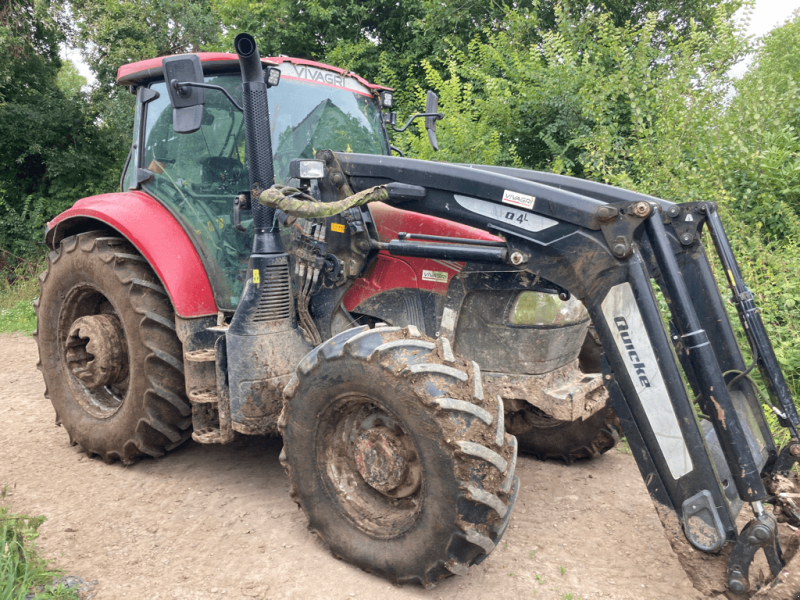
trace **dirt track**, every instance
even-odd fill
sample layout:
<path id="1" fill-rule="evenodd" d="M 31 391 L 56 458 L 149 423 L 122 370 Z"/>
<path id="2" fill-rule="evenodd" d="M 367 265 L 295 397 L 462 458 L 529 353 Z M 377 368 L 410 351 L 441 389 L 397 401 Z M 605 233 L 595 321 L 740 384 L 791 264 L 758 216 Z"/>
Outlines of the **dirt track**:
<path id="1" fill-rule="evenodd" d="M 48 520 L 41 528 L 40 548 L 69 574 L 96 581 L 96 599 L 265 599 L 269 598 L 466 600 L 492 598 L 662 600 L 702 598 L 692 587 L 672 553 L 631 455 L 616 449 L 599 459 L 570 466 L 521 458 L 517 468 L 523 486 L 511 524 L 501 544 L 488 559 L 465 576 L 449 579 L 429 591 L 410 586 L 398 587 L 333 558 L 320 541 L 306 531 L 304 515 L 288 497 L 288 481 L 277 459 L 282 445 L 278 439 L 242 439 L 224 447 L 202 446 L 191 442 L 161 460 L 145 460 L 130 469 L 89 458 L 69 444 L 66 432 L 55 426 L 53 408 L 43 396 L 43 383 L 36 368 L 36 344 L 29 338 L 0 335 L 0 489 L 7 484 L 13 493 L 0 502 L 21 513 L 46 515 Z"/>

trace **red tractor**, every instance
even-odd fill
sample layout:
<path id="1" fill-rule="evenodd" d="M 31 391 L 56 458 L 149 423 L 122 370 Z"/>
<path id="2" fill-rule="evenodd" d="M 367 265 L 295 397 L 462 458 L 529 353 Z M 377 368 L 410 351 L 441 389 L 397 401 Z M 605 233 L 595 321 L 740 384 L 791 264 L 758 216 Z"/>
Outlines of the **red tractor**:
<path id="1" fill-rule="evenodd" d="M 236 40 L 237 54 L 202 53 L 148 60 L 120 67 L 117 80 L 137 97 L 134 136 L 118 192 L 83 199 L 47 224 L 46 240 L 51 250 L 37 305 L 40 364 L 58 422 L 88 454 L 129 465 L 143 455 L 159 457 L 188 440 L 221 445 L 240 435 L 283 435 L 282 462 L 292 482 L 292 496 L 335 554 L 393 581 L 429 584 L 484 560 L 505 532 L 519 487 L 514 471 L 518 451 L 570 461 L 605 453 L 625 431 L 669 535 L 722 565 L 723 586 L 740 594 L 749 589 L 748 568 L 755 552 L 763 548 L 776 574 L 784 564 L 773 515 L 762 509 L 768 499 L 798 519 L 774 489 L 800 453 L 796 429 L 800 421 L 711 202 L 679 205 L 599 184 L 520 169 L 435 163 L 392 157 L 386 126 L 397 129 L 391 91 L 335 67 L 287 57 L 260 60 L 253 38 L 243 33 Z M 783 424 L 791 431 L 791 444 L 776 449 L 700 242 L 703 226 L 710 230 Z M 665 334 L 650 280 L 656 280 L 670 303 L 673 335 Z M 436 147 L 437 98 L 430 91 L 424 117 L 431 142 Z M 734 522 L 746 502 L 755 516 L 741 533 Z M 704 416 L 698 421 L 680 374 L 683 369 Z"/>

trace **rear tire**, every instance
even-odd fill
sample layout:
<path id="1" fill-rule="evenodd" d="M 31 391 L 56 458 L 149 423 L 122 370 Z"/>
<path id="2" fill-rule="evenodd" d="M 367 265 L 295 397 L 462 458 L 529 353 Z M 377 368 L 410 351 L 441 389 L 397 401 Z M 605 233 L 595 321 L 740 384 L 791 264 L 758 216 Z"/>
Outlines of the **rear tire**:
<path id="1" fill-rule="evenodd" d="M 570 465 L 576 460 L 595 458 L 611 449 L 620 441 L 621 427 L 619 420 L 609 401 L 605 406 L 585 420 L 563 421 L 549 417 L 531 405 L 524 410 L 506 415 L 506 428 L 517 437 L 521 452 L 533 455 L 541 459 L 559 459 Z"/>
<path id="2" fill-rule="evenodd" d="M 414 582 L 427 586 L 453 574 L 465 574 L 470 565 L 481 562 L 495 547 L 507 527 L 519 484 L 515 475 L 516 439 L 505 433 L 501 400 L 484 397 L 479 368 L 454 355 L 446 340 L 435 342 L 420 335 L 416 328 L 361 327 L 340 333 L 308 354 L 285 389 L 284 409 L 278 424 L 285 444 L 280 458 L 292 483 L 292 497 L 306 513 L 310 528 L 325 541 L 336 556 L 397 583 Z"/>
<path id="3" fill-rule="evenodd" d="M 65 238 L 48 257 L 48 269 L 40 277 L 40 297 L 36 303 L 37 329 L 34 335 L 39 349 L 39 366 L 46 384 L 45 396 L 51 400 L 56 413 L 56 423 L 65 427 L 73 445 L 79 444 L 89 456 L 99 455 L 108 463 L 118 460 L 130 465 L 143 455 L 157 457 L 185 442 L 191 434 L 191 407 L 185 395 L 181 344 L 176 334 L 172 306 L 166 292 L 148 263 L 127 240 L 96 231 Z"/>
<path id="4" fill-rule="evenodd" d="M 605 406 L 584 420 L 572 421 L 563 421 L 554 419 L 531 406 L 523 410 L 506 414 L 506 426 L 509 431 L 517 436 L 521 452 L 533 455 L 541 459 L 559 459 L 570 465 L 576 460 L 595 458 L 608 451 L 619 443 L 622 433 L 620 422 L 608 398 Z M 594 331 L 594 326 L 589 327 L 579 355 L 579 369 L 584 373 L 600 373 L 602 368 L 602 347 Z"/>

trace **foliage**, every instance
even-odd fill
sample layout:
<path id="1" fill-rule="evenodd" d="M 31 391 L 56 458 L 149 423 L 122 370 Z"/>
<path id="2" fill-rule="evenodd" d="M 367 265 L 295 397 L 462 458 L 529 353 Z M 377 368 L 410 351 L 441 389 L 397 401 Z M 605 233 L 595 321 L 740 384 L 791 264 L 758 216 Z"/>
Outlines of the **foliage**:
<path id="1" fill-rule="evenodd" d="M 82 94 L 74 89 L 75 79 L 61 69 L 62 63 L 57 54 L 58 44 L 64 39 L 59 22 L 51 12 L 49 0 L 10 0 L 3 5 L 0 19 L 5 25 L 0 31 L 0 139 L 4 140 L 0 147 L 0 247 L 20 255 L 28 255 L 34 251 L 34 240 L 40 239 L 45 221 L 69 206 L 81 197 L 109 188 L 115 178 L 114 161 L 109 159 L 106 132 L 96 123 L 97 113 L 87 105 Z M 68 87 L 66 93 L 59 85 Z"/>
<path id="2" fill-rule="evenodd" d="M 59 584 L 53 584 L 53 576 L 57 573 L 48 569 L 48 563 L 38 555 L 33 544 L 38 536 L 38 530 L 46 518 L 42 516 L 34 517 L 12 514 L 8 508 L 0 507 L 0 598 L 7 600 L 22 600 L 32 593 L 36 599 L 67 600 L 78 599 L 78 591 L 70 590 Z"/>
<path id="3" fill-rule="evenodd" d="M 218 49 L 230 51 L 233 38 L 240 30 L 253 32 L 264 55 L 284 54 L 326 62 L 354 71 L 371 80 L 396 87 L 400 101 L 411 101 L 413 90 L 424 82 L 430 71 L 425 62 L 437 69 L 445 69 L 453 51 L 463 52 L 476 35 L 481 40 L 498 32 L 515 30 L 524 45 L 540 43 L 546 33 L 557 26 L 556 6 L 560 6 L 575 23 L 598 12 L 598 5 L 584 0 L 564 0 L 560 3 L 529 0 L 457 3 L 421 0 L 315 0 L 296 2 L 289 0 L 271 0 L 260 2 L 245 0 L 213 0 L 213 7 L 223 23 L 225 31 Z M 601 6 L 615 24 L 622 27 L 629 21 L 637 22 L 652 10 L 662 15 L 659 32 L 661 39 L 685 36 L 692 21 L 704 30 L 711 27 L 718 7 L 730 16 L 740 4 L 740 0 L 658 0 L 608 0 Z"/>
<path id="4" fill-rule="evenodd" d="M 58 70 L 55 83 L 59 90 L 67 97 L 75 97 L 82 94 L 82 88 L 86 86 L 88 82 L 85 77 L 80 74 L 72 61 L 68 60 L 64 60 L 60 69 Z"/>
<path id="5" fill-rule="evenodd" d="M 11 333 L 18 332 L 31 335 L 36 328 L 36 320 L 33 302 L 39 293 L 39 288 L 37 275 L 45 270 L 46 264 L 43 258 L 38 260 L 30 261 L 18 257 L 12 256 L 6 252 L 1 254 L 6 266 L 0 271 L 0 333 Z"/>
<path id="6" fill-rule="evenodd" d="M 501 143 L 500 133 L 492 127 L 488 120 L 482 118 L 480 107 L 481 101 L 476 95 L 471 84 L 463 82 L 457 73 L 457 63 L 450 61 L 447 76 L 443 76 L 427 61 L 423 61 L 427 84 L 438 91 L 440 98 L 440 106 L 445 110 L 446 118 L 437 123 L 437 137 L 440 151 L 436 152 L 432 149 L 422 120 L 417 121 L 418 135 L 409 134 L 395 136 L 396 142 L 412 156 L 419 159 L 478 164 L 512 164 L 517 166 L 521 164 L 517 156 L 513 145 L 504 147 Z M 417 87 L 416 104 L 425 105 L 425 93 L 423 88 Z"/>

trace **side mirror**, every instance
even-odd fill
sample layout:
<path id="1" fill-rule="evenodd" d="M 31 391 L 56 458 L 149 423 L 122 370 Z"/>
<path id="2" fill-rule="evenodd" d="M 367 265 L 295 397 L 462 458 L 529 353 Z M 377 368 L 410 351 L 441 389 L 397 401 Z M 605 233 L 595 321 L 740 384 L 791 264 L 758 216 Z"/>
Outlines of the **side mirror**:
<path id="1" fill-rule="evenodd" d="M 427 131 L 430 144 L 436 152 L 439 150 L 436 134 L 436 121 L 442 117 L 436 116 L 425 116 L 425 127 Z M 438 113 L 438 97 L 433 91 L 427 90 L 425 113 L 430 115 L 433 114 Z"/>
<path id="2" fill-rule="evenodd" d="M 168 57 L 165 57 L 162 61 L 167 88 L 173 108 L 173 128 L 176 133 L 192 133 L 198 130 L 202 124 L 205 100 L 205 90 L 200 87 L 178 84 L 204 84 L 202 67 L 199 56 L 192 54 Z"/>

